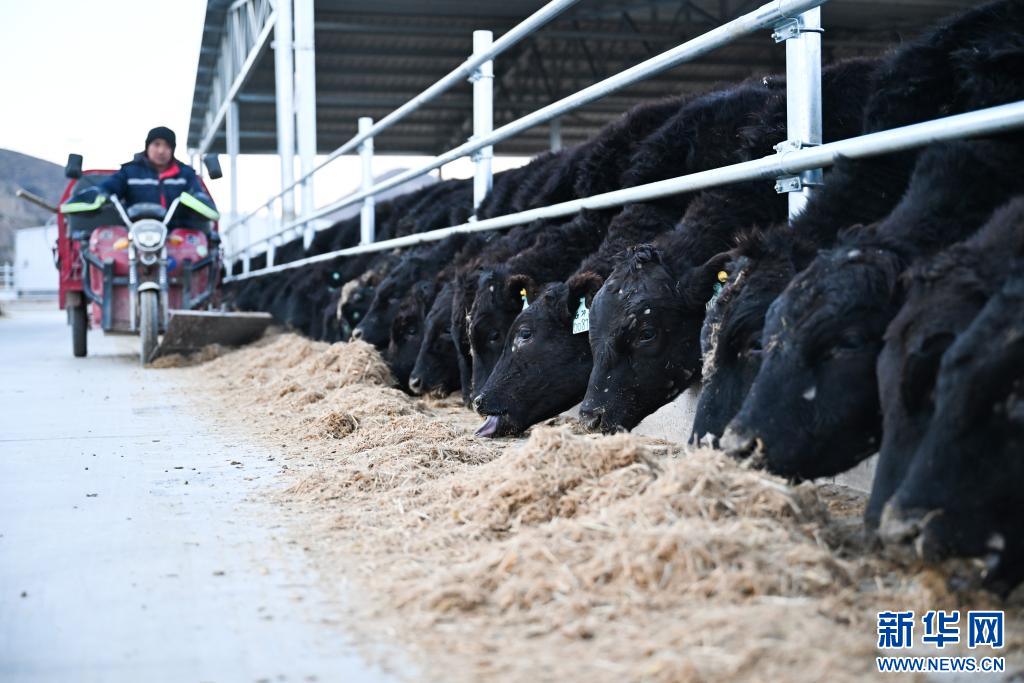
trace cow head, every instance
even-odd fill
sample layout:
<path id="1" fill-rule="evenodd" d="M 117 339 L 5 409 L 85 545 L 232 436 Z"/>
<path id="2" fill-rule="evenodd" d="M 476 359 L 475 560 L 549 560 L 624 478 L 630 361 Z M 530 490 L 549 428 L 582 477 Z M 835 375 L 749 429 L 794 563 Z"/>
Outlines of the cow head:
<path id="1" fill-rule="evenodd" d="M 764 350 L 761 368 L 737 415 L 732 419 L 722 438 L 723 449 L 740 458 L 759 450 L 771 472 L 798 479 L 832 475 L 847 469 L 877 449 L 880 425 L 875 365 L 886 326 L 895 313 L 900 296 L 896 285 L 904 260 L 894 251 L 872 245 L 838 247 L 821 253 L 787 287 L 768 309 L 763 336 Z"/>
<path id="2" fill-rule="evenodd" d="M 436 285 L 432 282 L 420 282 L 415 285 L 412 290 L 403 300 L 391 326 L 389 344 L 384 356 L 401 387 L 408 389 L 410 376 L 423 339 L 424 319 L 435 297 Z"/>
<path id="3" fill-rule="evenodd" d="M 901 483 L 881 514 L 880 536 L 887 545 L 910 544 L 926 559 L 935 560 L 950 556 L 987 557 L 986 583 L 993 589 L 1005 594 L 1024 578 L 1024 558 L 1020 513 L 1024 500 L 1024 351 L 1024 264 L 1018 264 L 1017 272 L 989 302 L 941 358 L 934 392 L 935 413 Z"/>
<path id="4" fill-rule="evenodd" d="M 460 380 L 455 348 L 451 331 L 453 288 L 452 283 L 446 283 L 436 298 L 423 323 L 423 337 L 409 381 L 410 390 L 418 394 L 447 395 L 459 387 Z"/>
<path id="5" fill-rule="evenodd" d="M 702 384 L 694 421 L 693 438 L 696 443 L 707 438 L 716 445 L 726 426 L 738 412 L 761 366 L 762 354 L 762 336 L 766 312 L 771 304 L 796 274 L 794 256 L 807 249 L 796 245 L 800 238 L 787 225 L 765 231 L 756 231 L 740 237 L 723 270 L 727 275 L 727 281 L 718 295 L 710 302 L 701 332 Z"/>
<path id="6" fill-rule="evenodd" d="M 459 379 L 463 402 L 469 408 L 472 404 L 472 356 L 469 338 L 469 323 L 471 307 L 475 296 L 479 274 L 475 269 L 468 272 L 458 274 L 452 283 L 453 291 L 451 309 L 450 330 L 458 367 Z"/>
<path id="7" fill-rule="evenodd" d="M 374 345 L 379 349 L 385 349 L 389 342 L 391 326 L 405 297 L 420 279 L 426 266 L 424 259 L 414 254 L 408 254 L 393 267 L 375 288 L 373 298 L 362 321 L 353 330 L 352 337 Z"/>
<path id="8" fill-rule="evenodd" d="M 382 278 L 380 271 L 374 267 L 346 283 L 342 287 L 337 312 L 340 326 L 347 331 L 347 336 L 351 336 L 351 331 L 362 322 L 374 298 L 377 286 Z"/>
<path id="9" fill-rule="evenodd" d="M 726 260 L 725 256 L 717 256 L 706 263 L 677 275 L 658 249 L 650 245 L 640 245 L 629 249 L 594 299 L 591 311 L 590 342 L 594 363 L 580 415 L 581 422 L 589 428 L 610 432 L 633 428 L 645 417 L 677 396 L 699 375 L 699 334 L 707 303 L 714 294 L 719 272 Z"/>
<path id="10" fill-rule="evenodd" d="M 556 283 L 545 287 L 515 319 L 507 334 L 503 351 L 492 373 L 474 400 L 474 408 L 488 418 L 477 434 L 485 436 L 497 436 L 519 433 L 534 424 L 569 409 L 582 398 L 591 366 L 590 347 L 585 334 L 572 334 L 572 323 L 578 307 L 579 288 L 571 291 L 568 284 Z"/>
<path id="11" fill-rule="evenodd" d="M 970 323 L 992 292 L 979 276 L 985 269 L 978 259 L 961 245 L 956 245 L 921 266 L 911 269 L 904 277 L 907 296 L 904 304 L 887 329 L 877 365 L 877 376 L 883 423 L 882 438 L 872 491 L 864 518 L 869 528 L 876 528 L 884 504 L 898 487 L 933 416 L 935 384 L 941 358 L 959 332 Z"/>
<path id="12" fill-rule="evenodd" d="M 498 268 L 481 271 L 477 285 L 475 296 L 469 313 L 468 332 L 472 358 L 472 384 L 474 396 L 483 387 L 501 355 L 506 334 L 516 316 L 537 297 L 540 289 L 529 276 L 512 274 Z"/>

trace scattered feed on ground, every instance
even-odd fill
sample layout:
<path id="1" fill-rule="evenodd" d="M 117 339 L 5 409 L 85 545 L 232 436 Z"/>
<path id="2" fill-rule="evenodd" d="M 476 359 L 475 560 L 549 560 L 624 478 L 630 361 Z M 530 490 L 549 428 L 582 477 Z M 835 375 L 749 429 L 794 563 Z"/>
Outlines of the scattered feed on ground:
<path id="1" fill-rule="evenodd" d="M 831 484 L 790 484 L 715 452 L 628 434 L 605 436 L 584 434 L 565 423 L 535 427 L 527 439 L 495 440 L 472 437 L 478 419 L 454 399 L 414 399 L 396 389 L 385 364 L 371 346 L 357 342 L 330 345 L 285 333 L 182 371 L 190 381 L 207 386 L 211 404 L 232 407 L 221 419 L 250 439 L 281 450 L 282 482 L 268 491 L 324 581 L 341 592 L 345 625 L 370 643 L 395 643 L 426 677 L 439 680 L 738 681 L 860 680 L 876 671 L 876 655 L 1005 655 L 1008 673 L 1024 668 L 1024 611 L 1019 591 L 1007 604 L 972 588 L 974 564 L 952 562 L 940 569 L 880 557 L 861 534 L 862 494 Z M 919 616 L 932 609 L 1006 609 L 1006 647 L 998 652 L 968 651 L 964 641 L 941 651 L 920 642 L 920 622 L 913 651 L 878 651 L 877 612 L 907 609 Z"/>

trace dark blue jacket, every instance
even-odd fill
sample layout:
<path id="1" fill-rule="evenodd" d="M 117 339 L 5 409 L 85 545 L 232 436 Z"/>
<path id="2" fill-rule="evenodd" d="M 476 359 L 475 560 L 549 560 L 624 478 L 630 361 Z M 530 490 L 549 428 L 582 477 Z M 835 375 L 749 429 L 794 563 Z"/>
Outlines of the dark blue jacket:
<path id="1" fill-rule="evenodd" d="M 121 166 L 120 170 L 105 179 L 98 187 L 99 191 L 108 195 L 117 195 L 127 207 L 138 203 L 156 203 L 166 207 L 183 192 L 187 192 L 215 210 L 215 205 L 211 197 L 204 191 L 194 170 L 189 166 L 173 159 L 169 168 L 160 173 L 154 168 L 144 153 L 137 153 L 132 161 Z"/>

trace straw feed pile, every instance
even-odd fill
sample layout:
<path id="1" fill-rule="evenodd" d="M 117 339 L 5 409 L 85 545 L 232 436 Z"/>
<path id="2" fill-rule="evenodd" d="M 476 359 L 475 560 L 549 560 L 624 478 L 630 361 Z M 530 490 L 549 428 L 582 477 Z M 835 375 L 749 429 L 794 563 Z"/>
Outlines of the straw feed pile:
<path id="1" fill-rule="evenodd" d="M 1007 609 L 1006 670 L 1020 670 L 1023 638 L 1020 598 L 1005 604 L 978 590 L 948 591 L 951 570 L 969 577 L 973 567 L 964 563 L 938 570 L 882 559 L 865 542 L 859 526 L 864 497 L 833 485 L 791 485 L 714 452 L 628 435 L 594 436 L 564 424 L 535 427 L 526 440 L 485 440 L 471 436 L 477 420 L 454 399 L 417 401 L 395 389 L 386 366 L 371 347 L 358 343 L 328 345 L 284 334 L 184 371 L 213 389 L 212 399 L 234 406 L 232 419 L 250 435 L 282 450 L 288 463 L 281 486 L 270 493 L 324 581 L 336 586 L 347 608 L 346 627 L 372 643 L 391 642 L 411 655 L 418 677 L 447 681 L 509 680 L 672 681 L 860 680 L 877 672 L 875 657 L 895 653 L 876 650 L 878 610 Z M 919 642 L 914 655 L 979 654 L 953 645 L 940 652 Z"/>

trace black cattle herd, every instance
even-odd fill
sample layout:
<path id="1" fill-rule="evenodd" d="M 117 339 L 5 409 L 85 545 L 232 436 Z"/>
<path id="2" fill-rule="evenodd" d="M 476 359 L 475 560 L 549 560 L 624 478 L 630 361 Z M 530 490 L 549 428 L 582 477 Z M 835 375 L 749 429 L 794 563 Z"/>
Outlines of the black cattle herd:
<path id="1" fill-rule="evenodd" d="M 485 417 L 480 436 L 514 435 L 581 402 L 579 422 L 594 431 L 628 430 L 690 386 L 701 387 L 692 437 L 795 480 L 839 474 L 876 452 L 880 454 L 865 524 L 886 545 L 912 547 L 929 562 L 956 555 L 985 559 L 987 586 L 1004 594 L 1024 579 L 1024 149 L 1024 132 L 1012 131 L 859 160 L 840 159 L 799 216 L 787 222 L 787 201 L 766 181 L 751 181 L 496 231 L 457 235 L 406 250 L 360 255 L 239 281 L 228 289 L 229 304 L 244 310 L 264 310 L 309 337 L 331 341 L 359 338 L 381 349 L 404 389 L 416 394 L 461 392 L 463 400 Z M 580 146 L 539 156 L 523 167 L 494 175 L 493 189 L 475 215 L 488 218 L 767 156 L 786 135 L 785 80 L 769 75 L 711 92 L 641 104 Z M 878 58 L 838 61 L 822 70 L 825 142 L 1024 99 L 1024 0 L 1003 0 L 967 11 Z M 464 223 L 471 215 L 472 181 L 449 179 L 376 206 L 377 240 Z M 358 216 L 321 231 L 307 250 L 299 239 L 276 249 L 278 263 L 354 245 L 359 239 Z"/>

